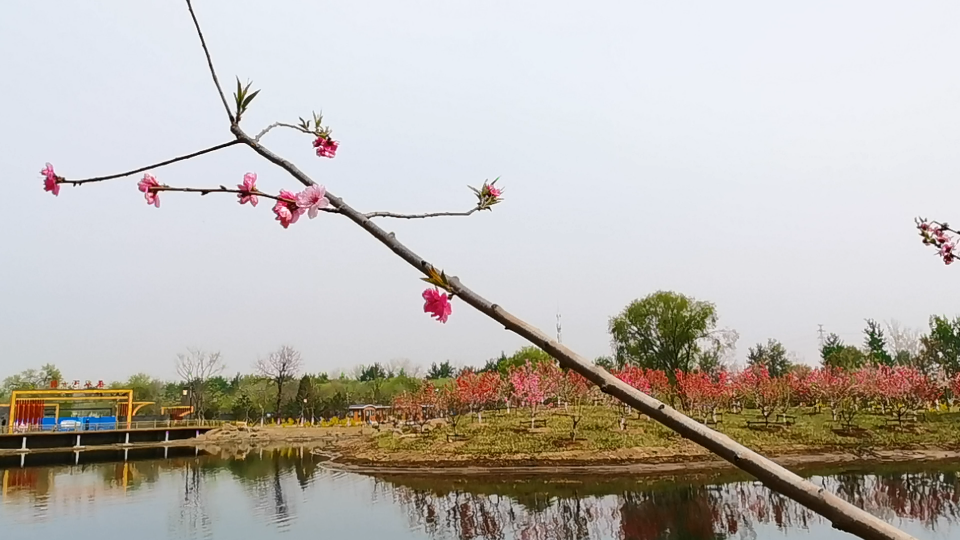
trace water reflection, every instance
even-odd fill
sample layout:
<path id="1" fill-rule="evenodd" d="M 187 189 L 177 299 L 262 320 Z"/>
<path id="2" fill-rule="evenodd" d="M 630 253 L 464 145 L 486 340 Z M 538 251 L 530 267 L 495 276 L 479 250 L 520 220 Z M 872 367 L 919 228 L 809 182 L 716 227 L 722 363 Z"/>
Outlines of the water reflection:
<path id="1" fill-rule="evenodd" d="M 161 460 L 154 454 L 128 454 L 125 462 L 104 462 L 110 455 L 33 456 L 49 465 L 20 467 L 19 461 L 0 460 L 3 483 L 0 519 L 4 539 L 43 536 L 69 527 L 77 540 L 128 538 L 130 529 L 143 539 L 313 538 L 322 530 L 325 537 L 359 540 L 388 538 L 479 540 L 577 540 L 610 539 L 637 540 L 716 540 L 782 537 L 790 540 L 817 536 L 818 540 L 846 538 L 810 511 L 741 477 L 731 476 L 692 480 L 604 479 L 582 477 L 562 480 L 531 479 L 367 477 L 325 470 L 322 458 L 300 449 L 249 452 L 236 455 L 206 455 L 191 449 L 180 449 Z M 811 478 L 826 488 L 919 537 L 960 537 L 960 480 L 956 466 L 933 469 L 875 469 L 870 474 L 854 471 L 827 471 Z M 74 529 L 72 524 L 110 522 L 110 528 Z"/>
<path id="2" fill-rule="evenodd" d="M 757 538 L 760 530 L 778 530 L 791 538 L 791 532 L 808 531 L 814 526 L 830 527 L 818 515 L 754 482 L 730 480 L 717 484 L 661 482 L 654 483 L 625 480 L 552 483 L 533 480 L 489 483 L 406 479 L 402 477 L 384 478 L 378 487 L 382 492 L 392 493 L 397 504 L 404 508 L 413 526 L 424 529 L 432 538 L 469 540 L 532 539 L 579 540 L 597 538 L 617 538 L 633 540 L 722 540 L 736 538 Z M 881 471 L 876 474 L 843 473 L 832 476 L 815 476 L 813 480 L 853 503 L 886 520 L 903 525 L 920 524 L 929 531 L 960 531 L 960 484 L 956 471 L 925 471 L 903 472 Z"/>

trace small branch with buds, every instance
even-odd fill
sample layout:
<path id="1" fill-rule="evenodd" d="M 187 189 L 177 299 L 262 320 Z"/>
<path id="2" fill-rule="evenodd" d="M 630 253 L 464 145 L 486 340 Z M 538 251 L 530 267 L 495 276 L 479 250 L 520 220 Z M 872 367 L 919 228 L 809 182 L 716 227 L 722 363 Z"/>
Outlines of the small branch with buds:
<path id="1" fill-rule="evenodd" d="M 937 254 L 947 266 L 951 264 L 957 259 L 956 251 L 959 232 L 950 228 L 948 224 L 935 221 L 929 221 L 925 219 L 915 218 L 916 225 L 924 245 L 933 245 L 937 250 Z"/>
<path id="2" fill-rule="evenodd" d="M 238 140 L 232 140 L 218 145 L 194 152 L 186 155 L 180 156 L 125 172 L 105 176 L 74 180 L 58 177 L 57 183 L 64 184 L 79 185 L 122 178 L 130 176 L 153 169 L 157 169 L 168 165 L 187 160 L 242 143 Z"/>
<path id="3" fill-rule="evenodd" d="M 300 126 L 280 122 L 276 122 L 271 124 L 265 128 L 259 133 L 254 137 L 254 141 L 258 142 L 270 131 L 278 127 L 290 128 L 303 133 L 308 134 L 313 134 L 313 132 Z"/>

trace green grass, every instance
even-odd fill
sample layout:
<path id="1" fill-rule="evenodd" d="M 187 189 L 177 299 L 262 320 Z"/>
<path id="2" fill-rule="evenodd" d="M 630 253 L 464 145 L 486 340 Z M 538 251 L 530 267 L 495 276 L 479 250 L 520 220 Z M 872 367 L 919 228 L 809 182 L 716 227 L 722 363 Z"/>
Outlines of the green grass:
<path id="1" fill-rule="evenodd" d="M 538 411 L 538 418 L 546 419 L 546 428 L 529 429 L 529 410 L 486 412 L 481 425 L 471 416 L 460 421 L 457 432 L 466 435 L 466 441 L 447 443 L 447 434 L 452 432 L 450 426 L 414 437 L 400 437 L 385 432 L 376 438 L 376 447 L 383 453 L 421 454 L 430 459 L 458 456 L 462 459 L 471 456 L 493 458 L 570 451 L 593 451 L 599 453 L 638 449 L 646 455 L 696 454 L 700 449 L 667 428 L 647 418 L 638 419 L 635 413 L 628 421 L 627 431 L 618 430 L 618 414 L 613 408 L 588 407 L 578 428 L 576 444 L 570 444 L 571 419 L 561 410 Z M 758 412 L 749 410 L 741 414 L 726 413 L 717 429 L 744 445 L 764 453 L 782 453 L 923 448 L 955 448 L 960 446 L 960 413 L 928 413 L 925 420 L 909 424 L 902 430 L 886 422 L 891 417 L 863 412 L 856 418 L 854 431 L 846 434 L 831 418 L 829 412 L 814 415 L 809 407 L 790 411 L 798 417 L 794 425 L 769 429 L 748 427 L 747 422 L 759 420 Z"/>

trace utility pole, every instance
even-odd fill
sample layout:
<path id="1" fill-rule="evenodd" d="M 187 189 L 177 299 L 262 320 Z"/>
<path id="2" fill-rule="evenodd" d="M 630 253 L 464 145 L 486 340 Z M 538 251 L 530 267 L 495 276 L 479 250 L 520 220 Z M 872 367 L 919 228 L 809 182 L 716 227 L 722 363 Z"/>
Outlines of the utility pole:
<path id="1" fill-rule="evenodd" d="M 558 343 L 562 343 L 562 334 L 561 315 L 560 310 L 558 305 L 556 317 L 556 321 L 557 339 Z"/>
<path id="2" fill-rule="evenodd" d="M 823 324 L 818 324 L 819 330 L 818 328 L 819 344 L 822 351 L 822 349 L 825 341 L 824 334 Z"/>

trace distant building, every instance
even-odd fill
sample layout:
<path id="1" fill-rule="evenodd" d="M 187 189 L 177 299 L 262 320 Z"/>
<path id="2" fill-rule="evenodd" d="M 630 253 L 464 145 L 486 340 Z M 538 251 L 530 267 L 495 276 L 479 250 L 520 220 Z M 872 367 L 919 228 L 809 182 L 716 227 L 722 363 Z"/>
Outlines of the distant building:
<path id="1" fill-rule="evenodd" d="M 384 405 L 371 405 L 373 404 L 359 405 L 350 405 L 348 408 L 348 418 L 356 422 L 369 423 L 373 422 L 382 423 L 386 421 L 392 412 L 392 407 Z"/>

